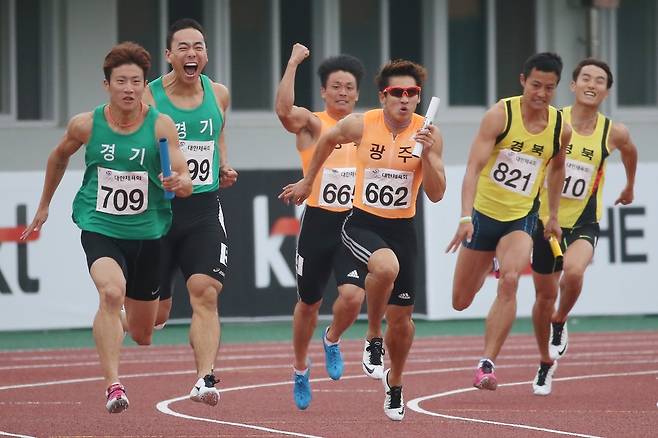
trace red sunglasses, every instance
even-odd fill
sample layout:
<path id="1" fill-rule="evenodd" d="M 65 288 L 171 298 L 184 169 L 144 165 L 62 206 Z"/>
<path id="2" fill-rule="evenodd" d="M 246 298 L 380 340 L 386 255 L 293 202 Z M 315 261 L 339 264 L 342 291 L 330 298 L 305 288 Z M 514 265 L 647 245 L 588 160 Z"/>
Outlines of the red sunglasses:
<path id="1" fill-rule="evenodd" d="M 388 94 L 394 97 L 399 98 L 403 97 L 405 95 L 408 97 L 413 97 L 419 95 L 421 91 L 421 87 L 419 86 L 402 87 L 398 86 L 389 86 L 384 89 L 383 92 Z"/>

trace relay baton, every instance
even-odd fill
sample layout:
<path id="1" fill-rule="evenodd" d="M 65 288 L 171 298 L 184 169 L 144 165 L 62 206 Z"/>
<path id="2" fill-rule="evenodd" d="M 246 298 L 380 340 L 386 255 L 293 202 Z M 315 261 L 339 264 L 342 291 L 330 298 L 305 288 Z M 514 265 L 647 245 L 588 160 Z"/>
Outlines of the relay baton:
<path id="1" fill-rule="evenodd" d="M 169 149 L 168 140 L 165 138 L 160 138 L 159 141 L 160 155 L 160 159 L 163 176 L 167 177 L 171 176 L 171 167 L 169 155 Z M 165 190 L 164 197 L 170 200 L 174 198 L 175 194 L 172 192 Z"/>
<path id="2" fill-rule="evenodd" d="M 440 102 L 440 98 L 433 96 L 431 100 L 425 116 L 423 125 L 422 129 L 426 129 L 432 124 L 438 110 Z M 423 148 L 422 144 L 416 141 L 412 154 L 413 156 L 418 158 L 421 155 Z"/>
<path id="3" fill-rule="evenodd" d="M 552 253 L 556 261 L 557 261 L 563 258 L 563 254 L 562 250 L 558 241 L 554 235 L 549 236 L 549 243 L 551 250 Z"/>

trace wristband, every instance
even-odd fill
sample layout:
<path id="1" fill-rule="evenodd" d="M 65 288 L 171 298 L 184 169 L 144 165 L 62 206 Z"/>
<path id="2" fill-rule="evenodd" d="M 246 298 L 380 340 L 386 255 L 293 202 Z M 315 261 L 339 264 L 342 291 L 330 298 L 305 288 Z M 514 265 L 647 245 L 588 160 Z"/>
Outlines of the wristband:
<path id="1" fill-rule="evenodd" d="M 470 216 L 462 216 L 459 220 L 459 224 L 471 223 L 472 221 L 472 217 Z"/>

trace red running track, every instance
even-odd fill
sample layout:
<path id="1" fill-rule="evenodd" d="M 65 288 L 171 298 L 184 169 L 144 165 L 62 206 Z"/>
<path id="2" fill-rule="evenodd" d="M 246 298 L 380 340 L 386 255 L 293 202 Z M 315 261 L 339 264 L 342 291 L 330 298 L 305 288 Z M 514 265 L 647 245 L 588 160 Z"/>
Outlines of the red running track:
<path id="1" fill-rule="evenodd" d="M 362 341 L 344 341 L 342 347 L 347 366 L 341 381 L 330 381 L 324 369 L 324 355 L 319 339 L 311 347 L 313 401 L 307 411 L 298 411 L 293 403 L 291 373 L 292 349 L 289 342 L 222 345 L 217 373 L 220 377 L 221 401 L 215 408 L 190 402 L 186 395 L 196 381 L 191 350 L 183 346 L 125 348 L 122 352 L 121 376 L 130 400 L 130 409 L 115 416 L 105 412 L 104 389 L 94 349 L 0 351 L 0 436 L 35 437 L 263 437 L 286 436 L 327 437 L 434 437 L 526 437 L 559 436 L 596 437 L 646 437 L 658 435 L 658 332 L 628 332 L 620 333 L 570 333 L 569 353 L 559 363 L 550 397 L 533 396 L 531 385 L 539 361 L 534 337 L 516 334 L 509 338 L 497 362 L 498 391 L 477 391 L 469 385 L 482 347 L 482 337 L 438 337 L 417 339 L 410 355 L 404 382 L 404 396 L 407 406 L 403 422 L 391 422 L 383 413 L 384 394 L 382 384 L 363 375 L 360 364 Z"/>

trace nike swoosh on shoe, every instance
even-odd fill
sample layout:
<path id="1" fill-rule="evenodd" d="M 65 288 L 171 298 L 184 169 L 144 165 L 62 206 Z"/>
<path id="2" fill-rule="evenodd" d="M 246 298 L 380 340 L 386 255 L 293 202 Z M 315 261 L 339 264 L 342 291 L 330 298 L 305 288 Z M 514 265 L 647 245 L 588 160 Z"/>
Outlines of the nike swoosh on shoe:
<path id="1" fill-rule="evenodd" d="M 372 369 L 368 367 L 364 362 L 363 365 L 366 370 L 369 374 L 372 374 L 374 372 L 374 368 L 372 368 Z"/>

